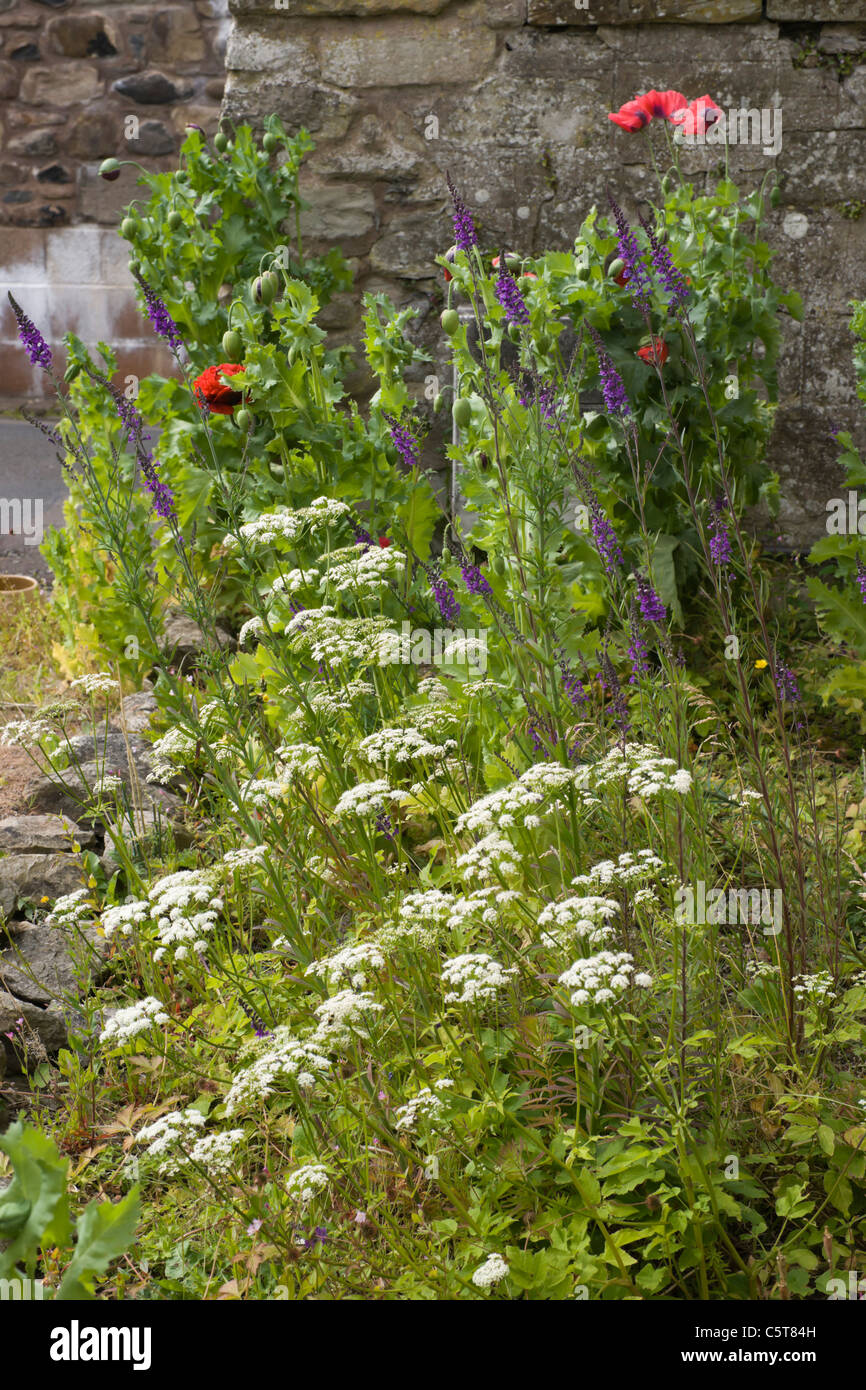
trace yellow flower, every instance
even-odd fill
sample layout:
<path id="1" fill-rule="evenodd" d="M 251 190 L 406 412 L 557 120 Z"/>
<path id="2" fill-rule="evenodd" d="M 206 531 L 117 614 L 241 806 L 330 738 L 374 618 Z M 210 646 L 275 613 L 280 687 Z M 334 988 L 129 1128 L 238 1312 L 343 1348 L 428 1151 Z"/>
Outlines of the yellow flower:
<path id="1" fill-rule="evenodd" d="M 50 898 L 48 896 L 44 896 L 40 899 L 40 903 L 42 904 L 50 902 Z"/>
<path id="2" fill-rule="evenodd" d="M 766 659 L 757 659 L 754 664 L 756 669 L 761 670 L 767 667 L 768 663 Z"/>

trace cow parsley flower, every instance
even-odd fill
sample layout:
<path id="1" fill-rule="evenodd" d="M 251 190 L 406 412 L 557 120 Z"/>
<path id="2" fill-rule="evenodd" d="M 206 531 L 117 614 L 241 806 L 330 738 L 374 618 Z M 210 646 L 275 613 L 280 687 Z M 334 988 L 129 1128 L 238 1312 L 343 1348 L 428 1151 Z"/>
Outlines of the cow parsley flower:
<path id="1" fill-rule="evenodd" d="M 100 1041 L 114 1045 L 123 1043 L 158 1026 L 168 1024 L 170 1020 L 160 1001 L 152 996 L 148 996 L 132 1005 L 117 1011 L 107 1022 L 100 1035 Z"/>
<path id="2" fill-rule="evenodd" d="M 316 1044 L 309 1040 L 301 1041 L 291 1035 L 285 1026 L 279 1026 L 265 1042 L 257 1045 L 260 1050 L 256 1060 L 236 1074 L 225 1099 L 226 1114 L 231 1114 L 241 1107 L 249 1107 L 271 1095 L 282 1078 L 291 1079 L 302 1090 L 311 1090 L 331 1069 L 330 1061 Z"/>
<path id="3" fill-rule="evenodd" d="M 480 1003 L 492 1000 L 503 990 L 518 973 L 517 967 L 505 967 L 485 953 L 471 953 L 458 956 L 446 961 L 443 967 L 441 979 L 451 989 L 445 996 L 445 1003 Z"/>
<path id="4" fill-rule="evenodd" d="M 312 1037 L 313 1043 L 331 1047 L 348 1044 L 352 1039 L 353 1034 L 362 1037 L 367 1036 L 367 1025 L 372 1015 L 383 1012 L 383 1006 L 375 1001 L 369 993 L 345 989 L 326 1000 L 314 1011 L 319 1023 Z"/>
<path id="5" fill-rule="evenodd" d="M 577 961 L 559 976 L 559 983 L 565 985 L 571 992 L 571 1004 L 576 1007 L 590 1003 L 600 1004 L 609 1002 L 625 992 L 631 982 L 629 977 L 634 971 L 633 958 L 628 952 L 602 951 L 598 954 Z M 652 980 L 647 976 L 641 976 L 645 980 Z"/>
<path id="6" fill-rule="evenodd" d="M 331 989 L 344 979 L 348 979 L 353 990 L 362 990 L 366 983 L 366 971 L 371 970 L 381 970 L 385 964 L 385 959 L 379 947 L 373 942 L 361 942 L 345 947 L 332 955 L 321 960 L 315 961 L 306 969 L 305 973 L 324 979 Z"/>
<path id="7" fill-rule="evenodd" d="M 444 1112 L 443 1100 L 428 1087 L 424 1087 L 411 1099 L 397 1108 L 393 1125 L 398 1132 L 408 1133 L 416 1130 L 420 1122 L 424 1122 L 432 1129 L 437 1128 Z M 448 1079 L 435 1083 L 437 1089 L 452 1084 Z"/>
<path id="8" fill-rule="evenodd" d="M 600 944 L 611 936 L 614 931 L 609 919 L 620 910 L 618 903 L 611 899 L 598 896 L 577 897 L 572 896 L 544 908 L 538 917 L 538 926 L 543 929 L 541 939 L 545 945 L 557 947 L 566 943 L 576 936 L 586 940 L 591 945 Z"/>
<path id="9" fill-rule="evenodd" d="M 360 783 L 344 792 L 338 800 L 333 813 L 336 820 L 347 816 L 359 816 L 376 815 L 387 810 L 388 805 L 403 799 L 405 793 L 391 789 L 384 779 Z"/>
<path id="10" fill-rule="evenodd" d="M 490 1255 L 487 1259 L 472 1275 L 472 1283 L 482 1289 L 487 1289 L 500 1282 L 507 1277 L 509 1269 L 508 1262 L 500 1255 L 495 1253 Z"/>
<path id="11" fill-rule="evenodd" d="M 287 1194 L 304 1208 L 317 1196 L 326 1191 L 329 1186 L 330 1180 L 326 1168 L 320 1164 L 307 1164 L 296 1169 L 289 1176 L 286 1182 Z"/>

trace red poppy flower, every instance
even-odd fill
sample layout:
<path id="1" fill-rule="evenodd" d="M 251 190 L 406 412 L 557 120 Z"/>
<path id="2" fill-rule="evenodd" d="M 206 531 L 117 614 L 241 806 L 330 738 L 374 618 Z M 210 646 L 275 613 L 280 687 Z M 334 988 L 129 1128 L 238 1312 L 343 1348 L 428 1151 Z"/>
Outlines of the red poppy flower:
<path id="1" fill-rule="evenodd" d="M 657 117 L 673 120 L 676 114 L 687 108 L 688 104 L 684 94 L 671 89 L 661 92 L 653 89 L 643 95 L 635 98 L 637 105 L 644 109 L 650 117 Z"/>
<path id="2" fill-rule="evenodd" d="M 651 117 L 648 112 L 638 105 L 637 101 L 633 100 L 626 103 L 616 112 L 609 113 L 609 119 L 630 133 L 635 133 L 649 123 Z"/>
<path id="3" fill-rule="evenodd" d="M 671 117 L 674 123 L 682 126 L 685 134 L 703 136 L 708 127 L 716 123 L 725 113 L 707 94 L 694 100 L 679 114 Z"/>
<path id="4" fill-rule="evenodd" d="M 615 277 L 615 283 L 619 286 L 624 288 L 628 282 L 628 277 L 624 269 L 620 274 Z"/>
<path id="5" fill-rule="evenodd" d="M 231 415 L 235 406 L 242 401 L 242 393 L 234 390 L 221 379 L 224 376 L 231 376 L 245 370 L 242 364 L 224 363 L 209 367 L 194 381 L 194 390 L 199 398 L 203 400 L 211 412 L 226 415 Z"/>
<path id="6" fill-rule="evenodd" d="M 653 337 L 650 343 L 638 349 L 637 354 L 639 358 L 650 365 L 655 364 L 661 366 L 668 360 L 669 350 L 664 340 L 659 337 Z"/>
<path id="7" fill-rule="evenodd" d="M 449 262 L 454 262 L 458 249 L 457 245 L 453 245 L 444 253 L 444 259 Z M 452 281 L 453 277 L 448 268 L 443 268 L 443 273 L 446 283 Z"/>
<path id="8" fill-rule="evenodd" d="M 378 543 L 381 548 L 388 548 L 392 544 L 392 540 L 387 535 L 383 535 L 378 537 Z"/>
<path id="9" fill-rule="evenodd" d="M 631 133 L 638 131 L 648 124 L 654 116 L 673 120 L 675 114 L 686 109 L 688 104 L 685 97 L 680 93 L 672 89 L 662 92 L 653 89 L 626 103 L 615 113 L 609 113 L 609 119 Z"/>

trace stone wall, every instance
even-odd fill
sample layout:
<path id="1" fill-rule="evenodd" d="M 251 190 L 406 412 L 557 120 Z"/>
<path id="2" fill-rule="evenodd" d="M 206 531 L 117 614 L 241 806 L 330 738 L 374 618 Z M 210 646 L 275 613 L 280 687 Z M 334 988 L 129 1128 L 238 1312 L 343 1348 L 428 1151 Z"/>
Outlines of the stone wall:
<path id="1" fill-rule="evenodd" d="M 0 0 L 0 281 L 3 291 L 0 315 L 0 408 L 8 408 L 25 397 L 39 404 L 47 384 L 39 369 L 31 369 L 18 345 L 5 291 L 8 287 L 55 343 L 70 328 L 92 344 L 101 339 L 118 347 L 121 369 L 141 376 L 165 361 L 136 308 L 125 243 L 115 234 L 119 210 L 136 194 L 135 171 L 127 168 L 114 184 L 97 178 L 98 164 L 109 155 L 136 160 L 149 169 L 174 167 L 187 122 L 215 130 L 224 86 L 223 58 L 228 27 L 227 0 L 186 0 L 182 3 L 135 4 L 116 0 Z"/>
<path id="2" fill-rule="evenodd" d="M 602 199 L 608 182 L 631 207 L 647 185 L 642 138 L 626 135 L 605 114 L 644 89 L 674 87 L 692 98 L 708 92 L 722 107 L 781 109 L 783 201 L 768 223 L 778 282 L 805 294 L 806 321 L 786 324 L 781 384 L 782 402 L 771 451 L 786 494 L 781 530 L 799 542 L 823 530 L 826 499 L 837 485 L 832 425 L 862 428 L 862 411 L 854 397 L 847 301 L 866 291 L 866 99 L 866 0 L 679 0 L 589 0 L 587 8 L 559 0 L 229 0 L 234 22 L 228 43 L 225 114 L 257 124 L 273 110 L 293 127 L 304 123 L 317 139 L 303 187 L 314 208 L 305 221 L 313 243 L 340 243 L 355 262 L 361 289 L 386 289 L 396 300 L 417 302 L 425 318 L 420 332 L 440 353 L 437 317 L 442 280 L 432 261 L 452 240 L 444 180 L 448 168 L 489 238 L 524 252 L 567 246 L 591 204 Z M 732 176 L 752 187 L 771 167 L 761 148 L 744 144 L 731 149 Z M 699 177 L 716 172 L 718 148 L 685 151 L 685 167 Z M 330 323 L 347 338 L 354 332 L 349 300 L 330 307 Z"/>

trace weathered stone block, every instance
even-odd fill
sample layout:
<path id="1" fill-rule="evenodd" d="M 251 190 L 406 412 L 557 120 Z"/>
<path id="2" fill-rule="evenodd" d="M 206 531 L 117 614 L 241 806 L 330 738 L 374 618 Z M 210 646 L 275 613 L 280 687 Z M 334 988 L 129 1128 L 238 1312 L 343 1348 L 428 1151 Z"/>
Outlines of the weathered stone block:
<path id="1" fill-rule="evenodd" d="M 318 63 L 313 42 L 293 34 L 287 34 L 285 24 L 272 21 L 247 31 L 234 28 L 229 37 L 226 53 L 226 69 L 231 72 L 274 72 L 291 73 L 293 83 L 315 77 L 318 73 Z"/>
<path id="2" fill-rule="evenodd" d="M 65 107 L 94 100 L 102 91 L 102 81 L 95 65 L 78 62 L 63 62 L 27 71 L 21 83 L 20 98 L 23 102 L 35 105 L 60 105 Z"/>
<path id="3" fill-rule="evenodd" d="M 133 74 L 118 80 L 113 84 L 113 89 L 119 94 L 139 104 L 167 104 L 189 96 L 192 92 L 192 87 L 188 84 L 178 84 L 159 71 L 153 70 L 145 72 Z"/>
<path id="4" fill-rule="evenodd" d="M 0 849 L 5 853 L 25 854 L 70 852 L 74 843 L 83 848 L 88 848 L 96 842 L 92 831 L 81 827 L 70 819 L 51 815 L 17 815 L 0 819 Z"/>
<path id="5" fill-rule="evenodd" d="M 206 47 L 197 15 L 191 8 L 177 5 L 153 11 L 148 37 L 148 53 L 150 61 L 168 65 L 183 65 L 201 62 L 205 57 Z"/>
<path id="6" fill-rule="evenodd" d="M 333 23 L 324 27 L 319 42 L 322 79 L 339 87 L 359 88 L 480 82 L 492 62 L 496 51 L 496 35 L 489 30 L 458 20 L 403 19 L 388 17 L 375 26 Z"/>
<path id="7" fill-rule="evenodd" d="M 313 187 L 304 183 L 303 194 L 311 206 L 300 215 L 302 237 L 317 241 L 339 242 L 366 236 L 374 228 L 376 220 L 376 201 L 371 190 L 348 183 L 344 183 Z"/>
<path id="8" fill-rule="evenodd" d="M 359 17 L 404 12 L 432 15 L 438 14 L 447 7 L 451 0 L 229 0 L 229 8 L 232 14 L 238 17 L 255 16 L 272 16 L 283 11 L 284 16 L 320 16 L 343 15 Z"/>
<path id="9" fill-rule="evenodd" d="M 577 5 L 574 0 L 528 0 L 528 23 L 542 26 L 567 25 L 632 24 L 656 21 L 667 22 L 682 20 L 691 23 L 720 24 L 760 20 L 762 16 L 761 0 L 589 0 L 587 5 Z"/>
<path id="10" fill-rule="evenodd" d="M 771 20 L 820 22 L 825 21 L 850 21 L 863 20 L 864 16 L 863 0 L 767 0 L 767 18 Z"/>
<path id="11" fill-rule="evenodd" d="M 46 30 L 49 42 L 54 51 L 71 58 L 95 57 L 108 57 L 118 53 L 119 43 L 115 26 L 101 14 L 95 12 L 87 14 L 64 14 L 49 21 Z"/>

